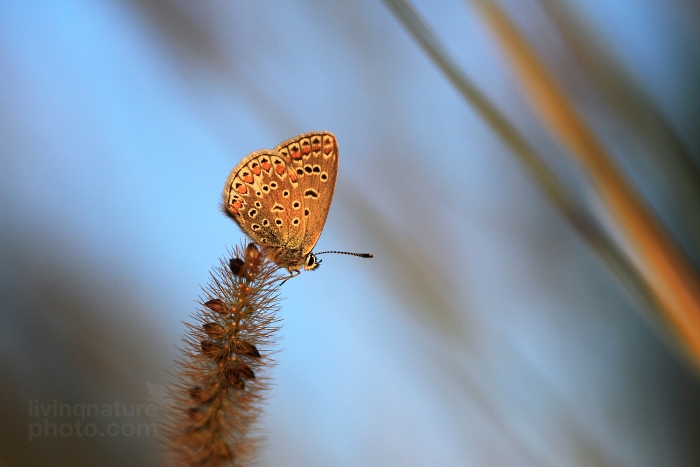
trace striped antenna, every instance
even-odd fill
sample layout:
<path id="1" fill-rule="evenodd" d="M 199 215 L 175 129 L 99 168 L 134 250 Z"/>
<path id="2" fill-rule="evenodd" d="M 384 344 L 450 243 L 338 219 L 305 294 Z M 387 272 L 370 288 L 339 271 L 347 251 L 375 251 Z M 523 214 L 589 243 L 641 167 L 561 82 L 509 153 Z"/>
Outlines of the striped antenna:
<path id="1" fill-rule="evenodd" d="M 373 258 L 373 254 L 363 253 L 344 252 L 340 251 L 324 251 L 326 252 L 315 253 L 316 256 L 323 254 L 329 254 L 327 253 L 338 254 L 342 254 L 360 257 L 363 258 Z"/>

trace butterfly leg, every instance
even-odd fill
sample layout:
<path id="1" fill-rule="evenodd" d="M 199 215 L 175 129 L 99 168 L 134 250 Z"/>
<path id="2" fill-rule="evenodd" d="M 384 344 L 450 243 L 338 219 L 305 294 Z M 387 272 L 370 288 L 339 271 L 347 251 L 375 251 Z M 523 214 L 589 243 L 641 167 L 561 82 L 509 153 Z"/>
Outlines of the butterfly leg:
<path id="1" fill-rule="evenodd" d="M 282 282 L 280 283 L 280 287 L 281 286 L 288 280 L 300 274 L 300 271 L 298 270 L 291 270 L 290 273 L 290 275 L 283 278 L 282 277 Z"/>

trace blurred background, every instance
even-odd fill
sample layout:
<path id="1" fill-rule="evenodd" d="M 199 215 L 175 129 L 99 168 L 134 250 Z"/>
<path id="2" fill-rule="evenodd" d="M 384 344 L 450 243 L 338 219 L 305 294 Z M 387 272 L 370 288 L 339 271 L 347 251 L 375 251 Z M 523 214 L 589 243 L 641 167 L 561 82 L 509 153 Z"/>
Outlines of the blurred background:
<path id="1" fill-rule="evenodd" d="M 181 336 L 211 269 L 243 235 L 218 207 L 228 171 L 246 154 L 304 132 L 329 129 L 338 137 L 341 160 L 335 199 L 317 249 L 373 252 L 374 260 L 327 255 L 320 269 L 285 283 L 278 362 L 262 425 L 268 439 L 260 465 L 349 466 L 700 466 L 700 382 L 696 371 L 635 300 L 534 184 L 506 146 L 454 89 L 383 2 L 120 0 L 60 2 L 1 2 L 0 12 L 0 466 L 153 465 L 159 457 L 157 440 L 128 428 L 158 418 L 113 410 L 80 421 L 97 425 L 100 433 L 79 435 L 75 417 L 53 412 L 60 405 L 154 406 L 160 409 Z M 512 0 L 500 4 L 534 46 L 593 130 L 676 238 L 695 268 L 700 262 L 696 175 L 700 153 L 700 6 L 691 0 Z M 540 125 L 513 82 L 497 44 L 473 6 L 458 0 L 416 0 L 413 5 L 475 84 L 584 201 L 591 199 L 588 182 L 571 158 Z M 689 157 L 680 162 L 670 156 L 680 152 Z"/>

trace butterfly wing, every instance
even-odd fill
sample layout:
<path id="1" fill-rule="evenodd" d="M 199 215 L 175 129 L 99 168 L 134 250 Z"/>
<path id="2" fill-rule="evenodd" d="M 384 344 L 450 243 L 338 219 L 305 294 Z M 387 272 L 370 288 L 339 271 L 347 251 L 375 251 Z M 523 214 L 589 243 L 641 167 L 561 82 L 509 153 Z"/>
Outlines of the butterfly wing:
<path id="1" fill-rule="evenodd" d="M 263 245 L 274 246 L 282 246 L 286 243 L 287 235 L 275 222 L 275 211 L 283 200 L 282 195 L 283 187 L 286 183 L 288 169 L 284 162 L 274 150 L 263 149 L 254 152 L 245 157 L 230 173 L 225 184 L 223 194 L 223 207 L 224 213 L 235 221 L 244 233 L 254 241 Z"/>
<path id="2" fill-rule="evenodd" d="M 290 180 L 293 217 L 287 247 L 300 250 L 302 258 L 312 251 L 323 230 L 333 196 L 338 169 L 339 157 L 336 138 L 329 132 L 314 132 L 303 134 L 279 144 L 275 150 L 289 166 L 288 176 Z M 295 218 L 300 221 L 298 225 L 294 224 Z"/>

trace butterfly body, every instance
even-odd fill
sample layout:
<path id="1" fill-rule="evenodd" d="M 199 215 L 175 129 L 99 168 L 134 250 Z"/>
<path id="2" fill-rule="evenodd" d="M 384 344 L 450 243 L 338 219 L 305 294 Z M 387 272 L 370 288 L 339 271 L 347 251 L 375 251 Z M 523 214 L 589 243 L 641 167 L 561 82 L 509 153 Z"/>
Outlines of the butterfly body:
<path id="1" fill-rule="evenodd" d="M 247 156 L 230 172 L 223 189 L 223 209 L 226 215 L 233 219 L 245 234 L 267 251 L 274 262 L 294 275 L 302 269 L 313 270 L 320 264 L 312 252 L 323 230 L 332 199 L 337 175 L 339 159 L 337 141 L 331 132 L 312 132 L 300 135 L 283 142 L 274 148 L 255 151 Z"/>

